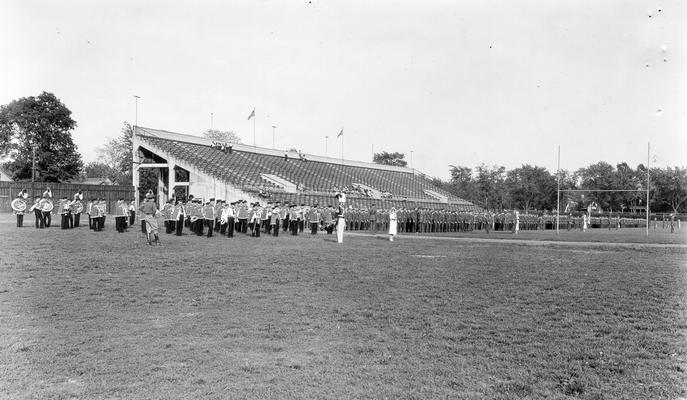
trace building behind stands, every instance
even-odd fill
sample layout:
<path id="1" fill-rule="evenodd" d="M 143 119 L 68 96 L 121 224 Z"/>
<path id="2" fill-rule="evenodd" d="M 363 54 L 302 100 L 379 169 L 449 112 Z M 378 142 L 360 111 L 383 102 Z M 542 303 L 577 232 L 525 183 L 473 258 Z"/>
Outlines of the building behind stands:
<path id="1" fill-rule="evenodd" d="M 282 151 L 239 144 L 218 143 L 206 138 L 135 126 L 133 139 L 134 185 L 140 194 L 152 189 L 158 196 L 158 201 L 163 202 L 172 197 L 186 198 L 190 195 L 208 200 L 212 198 L 225 200 L 229 202 L 242 199 L 252 202 L 286 202 L 310 205 L 334 205 L 334 195 L 341 190 L 346 193 L 347 205 L 357 208 L 366 208 L 374 204 L 379 208 L 401 207 L 464 210 L 475 210 L 477 207 L 436 187 L 429 179 L 414 169 Z M 158 188 L 139 187 L 139 171 L 144 168 L 159 169 Z"/>

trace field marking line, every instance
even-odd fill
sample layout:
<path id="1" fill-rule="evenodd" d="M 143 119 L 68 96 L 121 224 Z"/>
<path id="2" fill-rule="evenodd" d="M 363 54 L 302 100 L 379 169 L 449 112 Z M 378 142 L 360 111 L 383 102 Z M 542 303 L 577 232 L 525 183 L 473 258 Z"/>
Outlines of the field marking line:
<path id="1" fill-rule="evenodd" d="M 570 246 L 607 247 L 634 248 L 646 247 L 653 248 L 680 248 L 687 249 L 687 244 L 646 243 L 630 243 L 608 242 L 591 242 L 569 241 L 538 240 L 518 239 L 508 239 L 504 238 L 500 239 L 495 238 L 447 237 L 433 236 L 411 235 L 398 235 L 394 238 L 402 239 L 417 240 L 436 240 L 453 241 L 472 242 L 495 243 L 517 244 L 533 246 L 542 246 L 553 245 Z M 365 233 L 347 232 L 346 235 L 374 237 Z"/>

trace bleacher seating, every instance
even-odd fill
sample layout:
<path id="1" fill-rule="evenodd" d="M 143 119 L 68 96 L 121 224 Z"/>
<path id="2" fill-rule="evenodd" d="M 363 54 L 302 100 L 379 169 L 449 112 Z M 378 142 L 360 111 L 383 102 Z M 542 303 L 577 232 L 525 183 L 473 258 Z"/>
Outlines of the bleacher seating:
<path id="1" fill-rule="evenodd" d="M 470 203 L 445 192 L 433 185 L 429 179 L 411 170 L 392 170 L 350 165 L 340 163 L 309 160 L 304 161 L 296 157 L 285 157 L 260 152 L 234 149 L 231 153 L 212 146 L 152 136 L 140 135 L 143 141 L 178 159 L 196 166 L 204 172 L 238 187 L 247 192 L 268 194 L 270 200 L 310 204 L 317 203 L 323 205 L 334 203 L 333 194 L 340 189 L 346 191 L 349 202 L 353 207 L 367 207 L 375 203 L 378 207 L 431 208 L 439 208 L 461 210 L 477 208 Z M 281 187 L 262 178 L 261 174 L 275 175 L 294 184 L 300 189 L 295 193 L 289 193 Z M 354 189 L 357 183 L 373 188 L 378 193 L 390 194 L 389 198 L 374 198 Z M 442 203 L 425 192 L 425 188 L 448 197 L 448 203 Z"/>

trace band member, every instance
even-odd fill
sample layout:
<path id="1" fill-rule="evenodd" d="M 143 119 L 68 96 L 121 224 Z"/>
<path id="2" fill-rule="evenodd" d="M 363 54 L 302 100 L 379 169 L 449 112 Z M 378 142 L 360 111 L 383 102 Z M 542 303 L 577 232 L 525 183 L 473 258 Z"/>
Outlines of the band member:
<path id="1" fill-rule="evenodd" d="M 86 212 L 88 216 L 89 224 L 89 229 L 94 229 L 93 226 L 93 221 L 92 217 L 93 211 L 93 206 L 96 199 L 94 198 L 93 198 L 87 203 L 86 208 Z"/>
<path id="2" fill-rule="evenodd" d="M 72 202 L 73 227 L 80 227 L 80 217 L 83 210 L 83 195 L 81 190 L 74 194 L 74 198 Z"/>
<path id="3" fill-rule="evenodd" d="M 223 209 L 223 215 L 227 222 L 227 237 L 231 238 L 234 236 L 235 224 L 235 202 L 231 202 L 228 206 Z"/>
<path id="4" fill-rule="evenodd" d="M 301 234 L 304 230 L 305 222 L 305 217 L 307 210 L 304 203 L 302 203 L 298 209 L 297 207 L 298 225 L 298 229 Z"/>
<path id="5" fill-rule="evenodd" d="M 219 230 L 219 234 L 223 236 L 226 234 L 227 222 L 227 216 L 225 211 L 228 205 L 224 200 L 219 200 L 219 206 L 216 210 L 216 215 L 218 218 Z"/>
<path id="6" fill-rule="evenodd" d="M 295 204 L 290 205 L 289 214 L 289 228 L 293 236 L 297 236 L 298 232 L 299 219 L 298 216 L 298 209 Z"/>
<path id="7" fill-rule="evenodd" d="M 184 225 L 184 221 L 186 217 L 186 212 L 184 204 L 182 200 L 178 199 L 174 208 L 173 213 L 173 217 L 175 220 L 175 226 L 176 236 L 182 236 L 182 230 Z"/>
<path id="8" fill-rule="evenodd" d="M 69 227 L 68 219 L 69 205 L 69 201 L 65 195 L 64 197 L 59 200 L 57 213 L 61 216 L 61 229 L 68 229 Z"/>
<path id="9" fill-rule="evenodd" d="M 260 228 L 263 229 L 266 234 L 269 235 L 271 230 L 270 225 L 271 202 L 268 202 L 267 206 L 261 208 L 260 219 Z"/>
<path id="10" fill-rule="evenodd" d="M 221 229 L 221 225 L 220 221 L 222 208 L 223 201 L 221 199 L 217 199 L 216 201 L 215 199 L 214 210 L 214 231 L 219 233 Z"/>
<path id="11" fill-rule="evenodd" d="M 290 222 L 289 217 L 290 215 L 289 210 L 290 206 L 288 201 L 286 201 L 284 205 L 285 206 L 281 208 L 280 218 L 284 232 L 288 231 L 290 227 Z"/>
<path id="12" fill-rule="evenodd" d="M 204 226 L 205 222 L 203 214 L 203 205 L 201 199 L 194 199 L 193 204 L 193 213 L 191 217 L 191 228 L 194 233 L 198 236 L 203 236 L 204 230 Z"/>
<path id="13" fill-rule="evenodd" d="M 172 234 L 175 230 L 175 224 L 176 218 L 173 218 L 173 212 L 174 208 L 173 199 L 169 199 L 163 206 L 161 212 L 163 216 L 164 220 L 165 229 L 167 234 Z"/>
<path id="14" fill-rule="evenodd" d="M 93 228 L 94 231 L 97 232 L 101 231 L 104 225 L 102 221 L 105 213 L 105 209 L 104 205 L 100 201 L 100 199 L 96 198 L 93 203 L 91 211 L 91 216 Z"/>
<path id="15" fill-rule="evenodd" d="M 321 214 L 318 208 L 316 203 L 308 212 L 308 214 L 307 218 L 309 222 L 311 231 L 311 235 L 316 235 L 320 224 L 321 218 Z"/>
<path id="16" fill-rule="evenodd" d="M 330 235 L 333 232 L 334 226 L 333 214 L 333 210 L 331 205 L 327 205 L 327 207 L 323 210 L 322 214 L 322 218 L 325 231 Z"/>
<path id="17" fill-rule="evenodd" d="M 212 237 L 214 229 L 215 217 L 215 209 L 213 204 L 208 200 L 203 208 L 203 216 L 205 220 L 205 224 L 207 225 L 208 229 L 207 238 Z"/>
<path id="18" fill-rule="evenodd" d="M 33 212 L 35 217 L 35 227 L 41 229 L 45 228 L 45 222 L 43 218 L 42 212 L 39 206 L 40 202 L 40 198 L 36 195 L 34 198 L 33 204 L 30 209 L 29 212 Z"/>
<path id="19" fill-rule="evenodd" d="M 43 192 L 41 202 L 40 200 L 41 205 L 41 209 L 43 213 L 43 218 L 45 222 L 45 227 L 48 228 L 51 226 L 51 213 L 53 208 L 52 197 L 52 193 L 49 187 Z"/>
<path id="20" fill-rule="evenodd" d="M 273 236 L 278 237 L 279 231 L 280 225 L 279 227 L 280 220 L 281 210 L 279 206 L 279 202 L 277 202 L 275 206 L 273 208 L 270 215 L 270 228 L 271 226 Z"/>
<path id="21" fill-rule="evenodd" d="M 256 237 L 260 237 L 261 219 L 262 209 L 259 202 L 257 202 L 252 204 L 253 208 L 250 210 L 249 215 L 250 221 L 249 225 L 251 226 L 251 236 Z"/>
<path id="22" fill-rule="evenodd" d="M 160 244 L 158 233 L 158 223 L 156 217 L 160 214 L 154 201 L 154 196 L 152 193 L 146 194 L 145 200 L 139 208 L 140 213 L 145 216 L 146 234 L 149 246 L 153 244 L 153 237 L 156 244 Z"/>
<path id="23" fill-rule="evenodd" d="M 12 207 L 14 212 L 16 216 L 17 223 L 17 227 L 23 227 L 23 219 L 25 211 L 27 207 L 28 193 L 26 189 L 19 192 L 16 199 L 12 203 Z"/>
<path id="24" fill-rule="evenodd" d="M 128 207 L 129 209 L 129 225 L 132 226 L 134 225 L 136 213 L 135 201 L 133 200 L 132 199 L 129 203 Z"/>
<path id="25" fill-rule="evenodd" d="M 237 212 L 238 223 L 237 230 L 238 231 L 245 234 L 247 233 L 248 225 L 248 214 L 249 212 L 246 200 L 240 200 Z"/>
<path id="26" fill-rule="evenodd" d="M 125 228 L 125 222 L 127 218 L 128 214 L 128 205 L 125 203 L 123 198 L 120 198 L 117 202 L 115 206 L 114 214 L 115 218 L 115 224 L 117 232 L 123 233 Z"/>

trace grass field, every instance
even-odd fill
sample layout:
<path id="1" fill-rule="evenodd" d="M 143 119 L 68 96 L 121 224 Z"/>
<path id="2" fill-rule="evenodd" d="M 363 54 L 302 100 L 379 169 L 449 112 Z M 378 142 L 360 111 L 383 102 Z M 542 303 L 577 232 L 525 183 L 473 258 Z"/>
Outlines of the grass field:
<path id="1" fill-rule="evenodd" d="M 323 398 L 588 399 L 679 399 L 687 396 L 687 228 L 675 235 L 653 231 L 648 243 L 674 243 L 666 246 L 644 245 L 643 230 L 564 232 L 558 240 L 550 231 L 517 235 L 491 234 L 488 240 L 399 238 L 391 244 L 384 236 L 349 235 L 341 246 L 330 236 L 205 238 L 161 236 L 163 247 L 144 246 L 136 225 L 129 233 L 117 234 L 110 220 L 105 231 L 94 233 L 83 227 L 75 230 L 15 228 L 9 216 L 0 221 L 0 398 L 17 399 Z M 633 247 L 619 246 L 612 242 L 634 242 Z M 565 242 L 534 242 L 553 239 Z"/>

